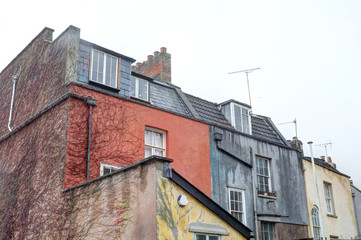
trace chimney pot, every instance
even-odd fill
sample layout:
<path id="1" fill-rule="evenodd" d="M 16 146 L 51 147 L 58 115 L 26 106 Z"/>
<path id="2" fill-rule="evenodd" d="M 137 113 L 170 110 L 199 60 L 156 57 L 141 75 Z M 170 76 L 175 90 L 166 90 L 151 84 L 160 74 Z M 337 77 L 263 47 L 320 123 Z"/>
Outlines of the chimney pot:
<path id="1" fill-rule="evenodd" d="M 353 185 L 353 180 L 350 180 L 350 184 Z"/>
<path id="2" fill-rule="evenodd" d="M 297 137 L 293 137 L 292 140 L 297 140 L 298 138 Z"/>
<path id="3" fill-rule="evenodd" d="M 155 51 L 154 53 L 154 57 L 155 56 L 159 54 L 159 51 Z"/>
<path id="4" fill-rule="evenodd" d="M 141 62 L 137 62 L 136 65 L 138 68 L 141 64 Z"/>
<path id="5" fill-rule="evenodd" d="M 133 64 L 131 67 L 131 71 L 132 71 L 136 68 L 135 67 Z"/>
<path id="6" fill-rule="evenodd" d="M 147 58 L 149 60 L 153 58 L 153 55 L 148 55 Z"/>
<path id="7" fill-rule="evenodd" d="M 165 47 L 161 47 L 160 50 L 162 53 L 166 53 L 167 52 L 167 48 Z"/>
<path id="8" fill-rule="evenodd" d="M 328 163 L 332 163 L 332 160 L 330 156 L 329 157 L 328 155 L 327 160 Z"/>
<path id="9" fill-rule="evenodd" d="M 324 161 L 325 161 L 325 156 L 321 156 L 320 158 Z"/>

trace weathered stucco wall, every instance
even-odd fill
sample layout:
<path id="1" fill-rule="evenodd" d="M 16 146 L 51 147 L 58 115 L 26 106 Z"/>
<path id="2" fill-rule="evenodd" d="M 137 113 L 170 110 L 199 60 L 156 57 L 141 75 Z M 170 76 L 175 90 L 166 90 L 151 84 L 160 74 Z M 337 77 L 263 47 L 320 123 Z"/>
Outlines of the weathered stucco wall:
<path id="1" fill-rule="evenodd" d="M 61 191 L 62 187 L 66 154 L 67 127 L 69 102 L 65 101 L 50 110 L 10 137 L 0 141 L 0 239 L 59 239 L 64 228 L 64 224 L 66 212 Z"/>
<path id="2" fill-rule="evenodd" d="M 349 178 L 333 172 L 317 165 L 315 167 L 318 185 L 318 189 L 320 198 L 320 205 L 318 207 L 316 187 L 315 185 L 312 167 L 312 163 L 306 160 L 303 160 L 306 187 L 308 211 L 309 215 L 309 235 L 313 237 L 312 226 L 312 219 L 311 210 L 313 206 L 317 206 L 320 210 L 322 214 L 322 218 L 325 236 L 328 238 L 331 236 L 336 236 L 342 239 L 348 239 L 353 238 L 357 235 L 355 218 L 351 193 Z M 325 196 L 323 183 L 325 182 L 330 183 L 332 187 L 332 194 L 335 214 L 332 216 L 327 214 Z"/>
<path id="3" fill-rule="evenodd" d="M 149 107 L 99 92 L 76 86 L 72 86 L 72 92 L 97 99 L 97 106 L 93 107 L 92 123 L 91 156 L 90 177 L 94 178 L 99 176 L 99 167 L 101 162 L 125 166 L 144 158 L 144 145 L 145 127 L 152 127 L 166 132 L 166 156 L 175 160 L 171 166 L 184 176 L 193 184 L 209 196 L 211 195 L 210 178 L 209 147 L 209 132 L 208 125 L 173 114 Z M 69 124 L 68 169 L 72 169 L 77 166 L 79 166 L 85 169 L 88 130 L 87 126 L 89 111 L 83 100 L 74 100 L 71 106 Z M 72 176 L 66 180 L 65 186 L 71 186 L 77 177 Z M 79 183 L 85 180 L 85 171 L 79 177 Z M 198 169 L 202 169 L 202 171 L 195 171 Z"/>
<path id="4" fill-rule="evenodd" d="M 252 179 L 252 171 L 246 164 L 252 164 L 252 160 L 257 156 L 265 157 L 270 159 L 271 179 L 272 192 L 276 192 L 276 198 L 259 197 L 256 193 L 258 220 L 293 224 L 303 229 L 308 223 L 307 209 L 302 168 L 302 162 L 298 157 L 296 151 L 280 147 L 242 135 L 214 127 L 210 127 L 211 157 L 212 187 L 212 198 L 226 209 L 229 209 L 228 187 L 242 189 L 245 191 L 246 211 L 247 218 L 246 225 L 254 230 L 254 213 L 253 202 Z M 213 134 L 217 132 L 223 132 L 223 140 L 219 142 L 219 146 L 229 153 L 243 160 L 245 164 L 226 153 L 218 148 Z M 300 238 L 306 236 L 297 236 Z"/>
<path id="5" fill-rule="evenodd" d="M 52 29 L 46 28 L 0 73 L 0 103 L 0 136 L 6 135 L 9 131 L 7 126 L 9 119 L 11 102 L 13 87 L 13 81 L 12 76 L 19 74 L 19 78 L 17 82 L 15 91 L 13 113 L 11 123 L 13 129 L 21 124 L 63 95 L 68 91 L 67 84 L 72 81 L 76 81 L 77 56 L 78 52 L 79 38 L 80 30 L 71 26 L 60 35 L 56 40 L 52 41 Z"/>
<path id="6" fill-rule="evenodd" d="M 194 240 L 194 233 L 189 231 L 190 224 L 195 223 L 213 224 L 225 228 L 229 235 L 223 235 L 221 240 L 245 240 L 246 238 L 211 211 L 187 192 L 169 179 L 162 176 L 162 170 L 157 170 L 157 210 L 156 214 L 157 224 L 157 239 L 162 240 L 175 240 L 179 239 L 186 240 Z M 188 200 L 188 206 L 180 207 L 177 202 L 178 195 L 185 195 Z"/>
<path id="7" fill-rule="evenodd" d="M 121 172 L 115 173 L 96 180 L 84 185 L 69 189 L 65 193 L 69 210 L 69 214 L 67 220 L 67 231 L 64 235 L 64 239 L 139 239 L 152 240 L 156 239 L 156 218 L 155 214 L 156 210 L 156 165 L 162 165 L 161 161 L 155 164 L 151 161 L 126 169 L 121 170 Z"/>

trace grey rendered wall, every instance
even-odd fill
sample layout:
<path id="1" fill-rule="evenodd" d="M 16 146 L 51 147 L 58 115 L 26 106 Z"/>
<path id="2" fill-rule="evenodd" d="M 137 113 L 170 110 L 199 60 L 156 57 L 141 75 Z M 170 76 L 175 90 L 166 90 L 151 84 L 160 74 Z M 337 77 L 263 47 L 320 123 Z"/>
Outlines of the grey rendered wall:
<path id="1" fill-rule="evenodd" d="M 351 189 L 353 200 L 355 216 L 356 219 L 357 229 L 358 236 L 361 238 L 361 191 L 353 186 L 354 185 L 351 185 Z"/>
<path id="2" fill-rule="evenodd" d="M 228 211 L 229 209 L 228 188 L 230 187 L 243 190 L 245 195 L 246 220 L 245 225 L 251 229 L 254 229 L 254 211 L 252 183 L 252 169 L 237 159 L 219 150 L 213 136 L 215 132 L 223 132 L 221 130 L 211 126 L 210 129 L 210 155 L 211 171 L 212 193 L 212 199 Z M 235 150 L 233 151 L 228 151 L 236 156 L 240 156 L 240 138 L 233 138 L 233 136 L 225 136 L 228 133 L 224 132 L 223 141 L 220 143 L 226 148 Z"/>
<path id="3" fill-rule="evenodd" d="M 233 155 L 237 156 L 247 163 L 252 164 L 251 151 L 253 152 L 253 157 L 257 155 L 271 159 L 271 166 L 272 188 L 276 193 L 276 199 L 260 197 L 256 193 L 258 220 L 265 221 L 280 222 L 294 224 L 307 225 L 308 221 L 302 163 L 298 157 L 296 151 L 280 147 L 235 133 L 210 126 L 210 146 L 212 185 L 212 198 L 223 207 L 228 209 L 227 185 L 245 189 L 246 203 L 247 226 L 254 230 L 252 183 L 252 170 L 244 164 L 219 150 L 213 136 L 213 132 L 223 132 L 223 140 L 219 142 L 220 146 Z"/>

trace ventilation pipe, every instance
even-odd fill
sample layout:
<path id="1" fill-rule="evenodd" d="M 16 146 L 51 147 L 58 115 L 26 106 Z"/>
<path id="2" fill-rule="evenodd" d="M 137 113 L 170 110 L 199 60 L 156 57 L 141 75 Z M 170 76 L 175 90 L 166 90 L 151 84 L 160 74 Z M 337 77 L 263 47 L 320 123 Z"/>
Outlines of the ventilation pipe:
<path id="1" fill-rule="evenodd" d="M 12 116 L 14 101 L 15 93 L 17 80 L 19 79 L 19 74 L 17 74 L 13 76 L 13 86 L 11 102 L 9 117 L 8 126 L 9 131 L 13 131 L 12 130 L 11 126 Z"/>

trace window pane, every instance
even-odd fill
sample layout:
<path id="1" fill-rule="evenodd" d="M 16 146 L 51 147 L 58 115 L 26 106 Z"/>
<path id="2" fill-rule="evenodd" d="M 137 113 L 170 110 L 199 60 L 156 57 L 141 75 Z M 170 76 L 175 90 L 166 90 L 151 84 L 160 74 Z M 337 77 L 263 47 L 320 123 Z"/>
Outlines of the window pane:
<path id="1" fill-rule="evenodd" d="M 249 123 L 248 116 L 249 115 L 242 115 L 242 128 L 244 133 L 250 133 Z"/>
<path id="2" fill-rule="evenodd" d="M 105 84 L 109 86 L 110 86 L 111 82 L 110 81 L 111 74 L 110 76 L 111 70 L 110 72 L 111 66 L 111 56 L 107 55 L 106 56 L 106 64 L 105 79 Z"/>
<path id="3" fill-rule="evenodd" d="M 241 109 L 240 107 L 235 105 L 234 107 L 235 127 L 237 130 L 242 131 L 242 122 Z"/>
<path id="4" fill-rule="evenodd" d="M 92 68 L 92 79 L 90 80 L 97 81 L 97 77 L 98 63 L 99 65 L 98 60 L 99 56 L 97 51 L 93 51 L 93 61 L 92 65 L 93 63 Z"/>
<path id="5" fill-rule="evenodd" d="M 104 167 L 103 172 L 104 175 L 111 173 L 111 169 L 109 168 Z"/>
<path id="6" fill-rule="evenodd" d="M 203 235 L 199 234 L 197 234 L 196 236 L 196 240 L 207 240 L 206 237 L 206 235 L 201 234 Z"/>
<path id="7" fill-rule="evenodd" d="M 144 80 L 140 79 L 138 79 L 139 81 L 139 98 L 143 99 L 144 100 L 148 100 L 148 82 Z"/>
<path id="8" fill-rule="evenodd" d="M 161 156 L 163 156 L 163 151 L 158 149 L 154 149 L 154 155 Z"/>
<path id="9" fill-rule="evenodd" d="M 153 133 L 154 141 L 154 146 L 159 147 L 163 147 L 163 135 L 160 133 L 155 132 Z"/>
<path id="10" fill-rule="evenodd" d="M 219 240 L 219 237 L 217 236 L 209 236 L 209 240 Z"/>
<path id="11" fill-rule="evenodd" d="M 152 155 L 152 151 L 150 147 L 145 147 L 145 157 L 148 157 Z"/>
<path id="12" fill-rule="evenodd" d="M 148 145 L 152 145 L 152 132 L 151 131 L 147 131 L 146 129 L 145 134 L 145 144 Z"/>
<path id="13" fill-rule="evenodd" d="M 98 73 L 98 82 L 103 83 L 104 62 L 104 54 L 99 52 L 99 58 Z"/>
<path id="14" fill-rule="evenodd" d="M 136 85 L 135 87 L 136 81 L 135 77 L 131 77 L 130 92 L 130 94 L 131 96 L 135 96 L 135 91 Z"/>

